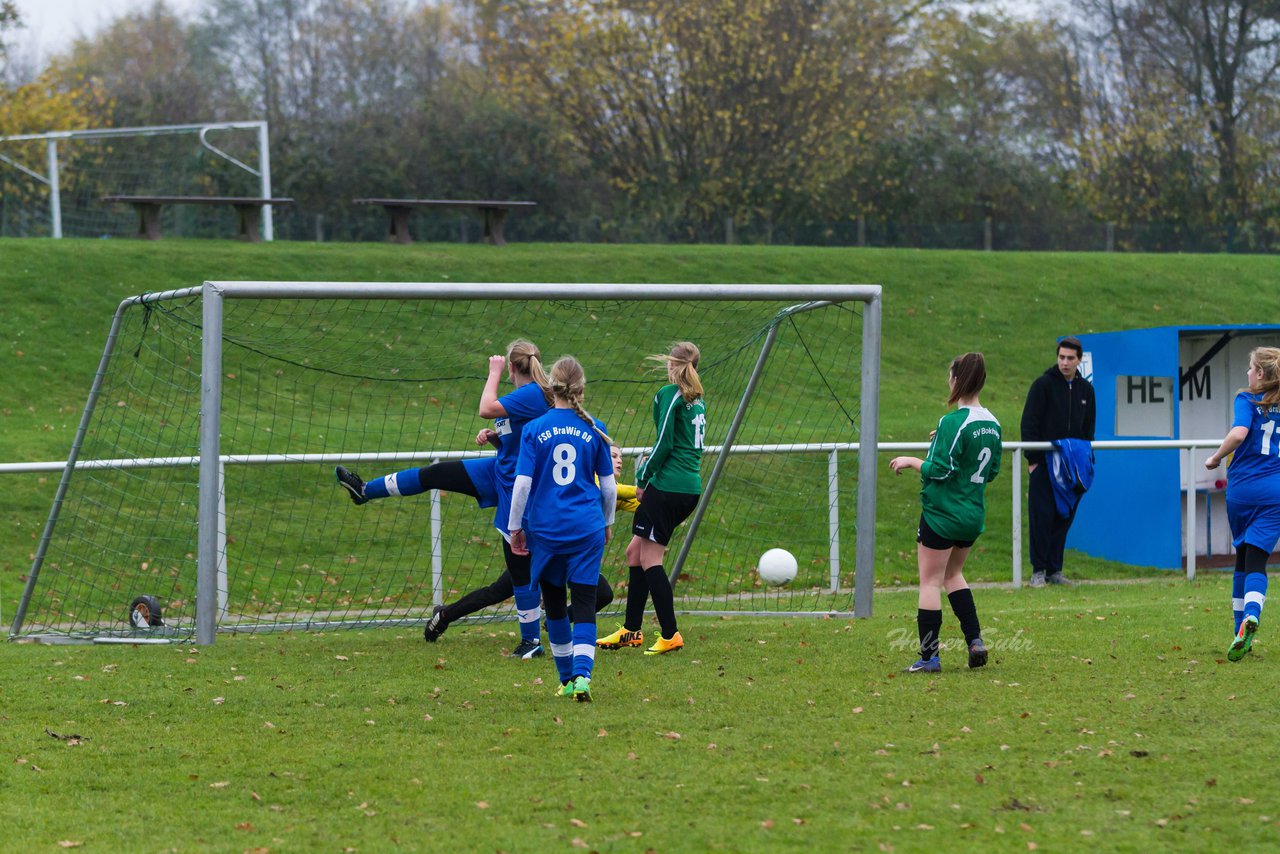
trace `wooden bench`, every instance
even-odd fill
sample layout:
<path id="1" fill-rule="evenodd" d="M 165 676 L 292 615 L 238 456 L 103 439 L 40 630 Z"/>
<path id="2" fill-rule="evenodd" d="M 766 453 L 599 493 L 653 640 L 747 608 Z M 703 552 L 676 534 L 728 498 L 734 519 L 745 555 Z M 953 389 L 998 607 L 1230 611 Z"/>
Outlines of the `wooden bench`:
<path id="1" fill-rule="evenodd" d="M 160 211 L 164 205 L 179 204 L 228 205 L 234 207 L 239 217 L 238 239 L 250 242 L 261 242 L 260 229 L 261 209 L 263 205 L 289 205 L 295 201 L 291 198 L 269 198 L 202 196 L 156 196 L 111 195 L 101 197 L 102 202 L 131 204 L 137 212 L 139 224 L 137 235 L 141 239 L 161 240 Z"/>
<path id="2" fill-rule="evenodd" d="M 413 242 L 408 227 L 409 214 L 416 208 L 430 207 L 443 208 L 472 208 L 480 211 L 484 221 L 484 241 L 497 246 L 505 245 L 503 225 L 507 212 L 514 209 L 525 210 L 535 208 L 537 203 L 524 201 L 478 200 L 398 199 L 353 199 L 353 204 L 368 205 L 380 205 L 386 210 L 388 218 L 388 240 L 402 244 Z"/>

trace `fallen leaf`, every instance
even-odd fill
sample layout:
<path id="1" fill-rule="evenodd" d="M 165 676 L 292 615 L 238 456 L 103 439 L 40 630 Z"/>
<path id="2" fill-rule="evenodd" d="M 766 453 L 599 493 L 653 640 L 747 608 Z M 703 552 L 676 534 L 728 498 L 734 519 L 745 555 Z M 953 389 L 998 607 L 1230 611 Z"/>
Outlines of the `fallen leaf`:
<path id="1" fill-rule="evenodd" d="M 479 801 L 475 803 L 476 807 L 480 809 L 488 809 L 490 805 L 484 801 Z"/>

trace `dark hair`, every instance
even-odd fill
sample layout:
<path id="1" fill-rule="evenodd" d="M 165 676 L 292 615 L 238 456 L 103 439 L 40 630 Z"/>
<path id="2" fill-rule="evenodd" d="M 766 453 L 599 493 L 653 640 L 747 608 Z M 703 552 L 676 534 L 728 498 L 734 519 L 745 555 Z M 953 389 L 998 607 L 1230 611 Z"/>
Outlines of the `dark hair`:
<path id="1" fill-rule="evenodd" d="M 1083 346 L 1079 339 L 1073 336 L 1067 336 L 1059 341 L 1055 350 L 1055 354 L 1062 348 L 1074 350 L 1079 358 L 1083 358 Z"/>
<path id="2" fill-rule="evenodd" d="M 950 373 L 955 379 L 947 404 L 953 404 L 960 400 L 977 395 L 985 385 L 986 374 L 984 357 L 981 353 L 972 352 L 956 357 L 950 365 Z"/>

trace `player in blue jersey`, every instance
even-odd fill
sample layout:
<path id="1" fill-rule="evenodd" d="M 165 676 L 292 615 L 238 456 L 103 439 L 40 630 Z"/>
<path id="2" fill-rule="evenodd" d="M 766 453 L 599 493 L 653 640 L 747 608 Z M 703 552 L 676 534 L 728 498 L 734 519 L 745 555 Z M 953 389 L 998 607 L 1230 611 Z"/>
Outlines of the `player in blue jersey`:
<path id="1" fill-rule="evenodd" d="M 585 376 L 581 365 L 570 355 L 557 360 L 550 373 L 550 386 L 554 400 L 554 409 L 524 426 L 508 522 L 513 552 L 532 555 L 531 588 L 540 589 L 547 616 L 547 632 L 561 684 L 558 695 L 589 703 L 596 644 L 595 600 L 601 562 L 614 518 L 616 487 L 609 438 L 583 408 Z M 570 592 L 574 618 L 571 623 L 567 610 Z"/>
<path id="2" fill-rule="evenodd" d="M 498 450 L 495 458 L 446 462 L 418 469 L 410 469 L 364 482 L 358 475 L 340 466 L 335 469 L 336 477 L 357 505 L 379 497 L 415 495 L 435 488 L 474 496 L 481 508 L 496 507 L 494 525 L 503 536 L 506 568 L 514 588 L 522 640 L 511 655 L 524 660 L 543 655 L 539 625 L 541 611 L 536 589 L 529 593 L 529 557 L 512 552 L 506 528 L 521 434 L 524 424 L 549 410 L 550 397 L 538 347 L 519 338 L 507 346 L 506 356 L 496 355 L 489 357 L 488 374 L 479 405 L 479 416 L 494 419 L 493 429 L 486 428 L 477 433 L 477 444 L 493 444 Z M 436 606 L 423 635 L 429 641 L 447 606 Z M 498 391 L 504 369 L 508 373 L 515 390 L 499 398 Z"/>
<path id="3" fill-rule="evenodd" d="M 1233 610 L 1236 631 L 1227 654 L 1228 660 L 1239 661 L 1251 649 L 1253 637 L 1258 628 L 1267 590 L 1266 563 L 1280 538 L 1280 347 L 1258 347 L 1251 352 L 1247 376 L 1248 388 L 1240 390 L 1235 399 L 1232 426 L 1220 446 L 1205 462 L 1206 469 L 1215 470 L 1227 456 L 1232 455 L 1227 472 L 1226 508 L 1236 550 L 1236 567 L 1233 579 Z"/>

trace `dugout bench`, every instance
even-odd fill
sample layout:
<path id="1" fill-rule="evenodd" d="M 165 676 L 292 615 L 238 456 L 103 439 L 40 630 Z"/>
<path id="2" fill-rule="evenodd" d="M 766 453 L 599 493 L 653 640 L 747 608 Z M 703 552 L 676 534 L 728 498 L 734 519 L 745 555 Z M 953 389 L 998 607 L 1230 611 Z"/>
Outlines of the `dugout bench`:
<path id="1" fill-rule="evenodd" d="M 137 237 L 148 240 L 161 240 L 160 213 L 163 206 L 188 204 L 211 205 L 225 205 L 233 207 L 238 215 L 239 224 L 238 239 L 249 242 L 260 242 L 261 208 L 265 205 L 290 205 L 295 201 L 291 198 L 265 198 L 209 196 L 158 196 L 108 195 L 100 198 L 104 203 L 119 203 L 132 205 L 137 213 L 139 222 Z"/>
<path id="2" fill-rule="evenodd" d="M 412 242 L 408 226 L 409 217 L 413 210 L 419 208 L 468 208 L 477 210 L 483 215 L 484 229 L 484 242 L 497 246 L 505 245 L 503 225 L 507 213 L 512 210 L 528 210 L 536 207 L 537 202 L 494 200 L 389 199 L 364 198 L 351 200 L 354 205 L 378 205 L 383 207 L 388 217 L 388 240 L 400 244 L 408 244 Z"/>

